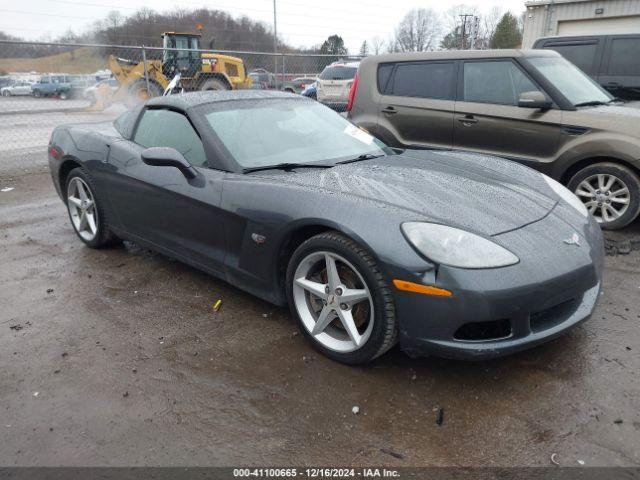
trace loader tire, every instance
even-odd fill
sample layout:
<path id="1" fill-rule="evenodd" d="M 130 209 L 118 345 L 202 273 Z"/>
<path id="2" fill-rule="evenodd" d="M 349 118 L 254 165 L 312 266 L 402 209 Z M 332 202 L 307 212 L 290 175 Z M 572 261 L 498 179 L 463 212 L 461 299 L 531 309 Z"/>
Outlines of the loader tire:
<path id="1" fill-rule="evenodd" d="M 226 83 L 219 79 L 212 78 L 204 81 L 200 89 L 201 91 L 216 90 L 229 90 L 231 89 Z"/>
<path id="2" fill-rule="evenodd" d="M 145 79 L 139 79 L 130 86 L 128 90 L 128 94 L 125 99 L 126 106 L 130 108 L 135 106 L 142 102 L 144 102 L 150 98 L 162 95 L 163 92 L 161 87 L 156 82 L 149 81 L 149 87 L 147 91 L 147 83 Z"/>

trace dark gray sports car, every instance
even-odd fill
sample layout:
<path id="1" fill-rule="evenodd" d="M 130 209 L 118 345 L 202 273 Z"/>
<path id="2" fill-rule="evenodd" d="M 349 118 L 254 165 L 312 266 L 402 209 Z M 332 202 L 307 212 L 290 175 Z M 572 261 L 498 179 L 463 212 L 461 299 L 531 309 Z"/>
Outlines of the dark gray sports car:
<path id="1" fill-rule="evenodd" d="M 476 360 L 515 352 L 555 338 L 592 314 L 601 286 L 603 244 L 600 228 L 579 200 L 559 183 L 529 168 L 500 159 L 456 152 L 392 150 L 319 103 L 284 93 L 249 91 L 194 93 L 155 98 L 123 115 L 115 123 L 58 127 L 52 135 L 49 151 L 51 174 L 58 193 L 67 206 L 73 227 L 84 244 L 96 248 L 124 238 L 192 265 L 273 303 L 289 306 L 304 335 L 325 355 L 345 363 L 364 363 L 384 353 L 399 340 L 401 347 L 411 355 L 427 354 Z"/>

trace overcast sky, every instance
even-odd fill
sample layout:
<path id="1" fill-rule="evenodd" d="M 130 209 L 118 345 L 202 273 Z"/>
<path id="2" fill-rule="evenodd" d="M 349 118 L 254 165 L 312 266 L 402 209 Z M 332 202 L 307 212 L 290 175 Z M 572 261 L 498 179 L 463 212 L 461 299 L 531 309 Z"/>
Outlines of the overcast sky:
<path id="1" fill-rule="evenodd" d="M 352 53 L 357 53 L 363 41 L 376 36 L 387 39 L 406 12 L 412 8 L 421 7 L 444 11 L 461 3 L 477 6 L 480 11 L 488 11 L 496 4 L 515 13 L 524 11 L 524 0 L 479 0 L 467 2 L 436 0 L 277 0 L 278 33 L 291 46 L 309 46 L 320 43 L 329 35 L 335 33 L 341 35 Z M 55 37 L 71 29 L 78 34 L 86 31 L 93 21 L 104 18 L 109 11 L 118 10 L 124 15 L 129 15 L 139 8 L 146 7 L 161 11 L 173 9 L 177 6 L 185 8 L 205 7 L 227 11 L 234 16 L 244 15 L 273 26 L 273 0 L 214 0 L 202 2 L 195 0 L 180 1 L 164 0 L 30 0 L 11 1 L 4 0 L 0 4 L 0 31 L 30 39 L 41 39 L 45 36 Z"/>

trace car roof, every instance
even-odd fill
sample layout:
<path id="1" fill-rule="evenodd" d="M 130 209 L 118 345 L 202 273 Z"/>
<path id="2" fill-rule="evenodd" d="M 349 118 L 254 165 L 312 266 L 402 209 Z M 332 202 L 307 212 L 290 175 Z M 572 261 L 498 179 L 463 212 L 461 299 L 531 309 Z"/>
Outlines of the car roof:
<path id="1" fill-rule="evenodd" d="M 557 52 L 550 50 L 534 50 L 502 49 L 500 50 L 460 50 L 448 51 L 426 52 L 393 53 L 367 57 L 363 61 L 369 62 L 373 61 L 379 63 L 404 61 L 449 60 L 495 58 L 529 57 L 552 56 L 560 56 Z"/>
<path id="2" fill-rule="evenodd" d="M 151 106 L 162 106 L 186 110 L 193 107 L 201 105 L 222 102 L 248 100 L 281 99 L 291 99 L 292 95 L 288 92 L 257 90 L 252 90 L 249 89 L 245 90 L 202 91 L 155 97 L 147 101 L 146 105 Z"/>
<path id="3" fill-rule="evenodd" d="M 630 35 L 638 35 L 636 34 L 589 34 L 585 35 L 577 35 L 557 36 L 553 36 L 543 37 L 536 39 L 535 44 L 537 44 L 542 41 L 555 41 L 562 42 L 569 41 L 586 40 L 604 38 L 602 37 L 613 38 L 627 37 Z"/>

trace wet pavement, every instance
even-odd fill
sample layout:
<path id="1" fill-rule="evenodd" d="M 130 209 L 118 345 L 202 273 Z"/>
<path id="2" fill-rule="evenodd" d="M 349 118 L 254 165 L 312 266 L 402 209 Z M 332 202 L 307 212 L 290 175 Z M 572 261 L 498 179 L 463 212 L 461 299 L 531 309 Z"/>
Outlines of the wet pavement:
<path id="1" fill-rule="evenodd" d="M 606 257 L 604 290 L 593 318 L 560 339 L 536 349 L 502 359 L 477 363 L 455 362 L 431 358 L 412 360 L 396 349 L 366 367 L 346 367 L 319 356 L 302 338 L 289 314 L 187 266 L 132 245 L 99 251 L 85 248 L 73 233 L 63 205 L 55 194 L 41 154 L 0 158 L 0 187 L 15 188 L 0 195 L 0 465 L 358 465 L 422 466 L 427 465 L 551 465 L 551 455 L 561 465 L 640 465 L 640 275 L 640 221 L 622 233 L 608 234 L 615 244 L 632 245 Z M 218 313 L 212 307 L 219 298 L 223 301 Z"/>

